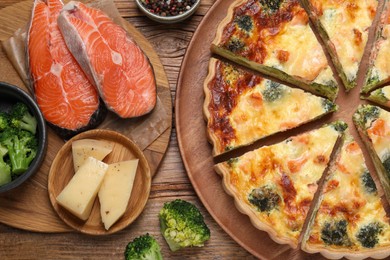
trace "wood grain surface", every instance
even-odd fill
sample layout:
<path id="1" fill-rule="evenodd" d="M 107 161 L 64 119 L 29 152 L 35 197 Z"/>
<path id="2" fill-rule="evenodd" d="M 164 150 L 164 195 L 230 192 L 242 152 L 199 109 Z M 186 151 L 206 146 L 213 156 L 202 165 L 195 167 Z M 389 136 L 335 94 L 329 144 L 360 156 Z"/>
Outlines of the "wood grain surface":
<path id="1" fill-rule="evenodd" d="M 49 127 L 47 153 L 39 170 L 34 176 L 23 185 L 16 189 L 0 195 L 0 222 L 15 227 L 27 230 L 41 232 L 60 232 L 69 231 L 69 227 L 62 222 L 53 210 L 48 199 L 47 184 L 47 176 L 54 158 L 60 149 L 64 144 L 64 140 L 60 139 Z M 98 128 L 113 129 L 129 137 L 135 132 L 143 132 L 148 129 L 150 135 L 156 130 L 146 123 L 152 121 L 161 111 L 166 110 L 162 119 L 167 127 L 160 130 L 161 135 L 156 135 L 157 140 L 143 148 L 144 153 L 150 165 L 152 176 L 154 176 L 167 149 L 171 130 L 172 118 L 171 112 L 172 108 L 172 102 L 169 90 L 169 84 L 165 72 L 159 59 L 153 48 L 146 38 L 134 27 L 130 24 L 124 21 L 123 25 L 136 41 L 148 56 L 153 66 L 156 75 L 157 89 L 159 100 L 154 111 L 150 114 L 139 119 L 122 119 L 109 112 L 104 121 Z M 6 40 L 19 28 L 25 27 L 31 12 L 31 1 L 25 1 L 1 10 L 0 13 L 1 28 L 0 35 L 0 40 Z M 0 80 L 7 82 L 17 80 L 15 75 L 2 74 Z M 115 8 L 113 2 L 106 1 L 104 8 L 113 13 Z M 13 14 L 18 14 L 18 20 L 6 23 L 7 17 L 12 17 Z M 0 63 L 4 67 L 10 63 L 7 59 L 0 59 Z M 32 215 L 40 215 L 40 218 L 27 218 Z M 157 125 L 163 125 L 157 121 L 153 121 L 157 130 Z M 139 146 L 143 141 L 142 140 L 132 139 L 136 142 L 140 141 Z M 18 86 L 25 89 L 27 87 L 18 84 Z M 119 18 L 118 24 L 124 19 Z M 7 70 L 13 70 L 8 65 Z"/>
<path id="2" fill-rule="evenodd" d="M 147 232 L 155 236 L 162 248 L 162 252 L 165 259 L 256 259 L 250 253 L 245 250 L 226 234 L 207 212 L 198 198 L 184 169 L 181 159 L 176 138 L 175 126 L 173 124 L 172 133 L 167 151 L 153 180 L 150 196 L 145 209 L 138 219 L 131 225 L 123 230 L 112 235 L 97 237 L 74 232 L 70 229 L 64 230 L 65 233 L 41 233 L 26 231 L 0 224 L 0 259 L 123 259 L 123 251 L 128 242 L 138 236 Z M 178 24 L 166 25 L 159 24 L 148 19 L 138 10 L 133 0 L 116 0 L 114 1 L 122 16 L 131 24 L 147 39 L 158 55 L 165 70 L 170 86 L 170 94 L 174 99 L 176 92 L 176 86 L 182 60 L 192 36 L 198 25 L 215 0 L 203 0 L 195 15 L 185 21 Z M 190 248 L 174 253 L 170 251 L 159 231 L 158 213 L 164 203 L 177 198 L 185 199 L 194 203 L 200 208 L 211 231 L 211 238 L 204 248 Z M 16 73 L 10 63 L 0 63 L 1 80 L 3 76 L 12 77 L 11 83 L 23 86 L 22 80 L 15 77 Z M 21 9 L 16 5 L 22 0 L 1 0 L 0 9 L 6 8 Z M 11 20 L 16 21 L 21 20 L 17 14 L 12 16 L 3 16 L 2 22 Z M 18 207 L 12 198 L 0 201 L 0 205 L 7 203 L 14 207 Z M 50 228 L 64 229 L 64 224 L 59 221 L 56 225 L 52 224 Z M 38 185 L 47 186 L 46 180 L 43 178 L 36 181 Z M 158 150 L 159 142 L 147 148 L 152 151 Z M 162 156 L 149 153 L 156 161 L 161 160 Z M 29 216 L 26 220 L 42 217 L 38 214 Z M 53 140 L 49 145 L 53 145 L 63 140 Z M 0 60 L 6 59 L 3 52 L 0 52 Z M 32 201 L 33 206 L 37 203 Z M 175 110 L 173 106 L 173 115 Z"/>

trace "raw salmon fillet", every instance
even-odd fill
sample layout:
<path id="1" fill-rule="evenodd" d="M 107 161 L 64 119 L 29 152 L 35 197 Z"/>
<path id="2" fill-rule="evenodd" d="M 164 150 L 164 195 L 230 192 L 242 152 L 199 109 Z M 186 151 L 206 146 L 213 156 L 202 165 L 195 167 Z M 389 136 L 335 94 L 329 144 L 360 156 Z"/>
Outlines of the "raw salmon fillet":
<path id="1" fill-rule="evenodd" d="M 128 118 L 137 117 L 149 113 L 154 107 L 156 103 L 156 84 L 153 69 L 147 57 L 135 42 L 122 27 L 113 22 L 104 12 L 87 6 L 79 2 L 73 1 L 65 5 L 58 19 L 58 23 L 67 45 L 85 72 L 95 83 L 101 97 L 105 103 L 108 109 L 112 111 L 122 118 Z"/>
<path id="2" fill-rule="evenodd" d="M 31 22 L 28 34 L 27 42 L 28 50 L 28 62 L 33 91 L 37 102 L 41 111 L 48 122 L 71 135 L 76 133 L 84 129 L 94 127 L 101 121 L 102 114 L 98 93 L 95 88 L 90 82 L 66 46 L 57 24 L 57 18 L 64 4 L 59 0 L 35 0 L 32 13 Z"/>

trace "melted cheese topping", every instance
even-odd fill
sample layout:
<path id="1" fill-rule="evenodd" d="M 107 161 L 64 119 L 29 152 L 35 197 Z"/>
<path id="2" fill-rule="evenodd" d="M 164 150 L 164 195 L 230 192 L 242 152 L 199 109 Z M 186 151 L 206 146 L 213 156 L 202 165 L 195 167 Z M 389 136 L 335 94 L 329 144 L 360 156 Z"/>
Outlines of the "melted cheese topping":
<path id="1" fill-rule="evenodd" d="M 331 175 L 329 179 L 324 186 L 324 192 L 320 206 L 311 229 L 310 234 L 306 243 L 312 248 L 331 248 L 335 250 L 359 251 L 372 249 L 364 247 L 357 237 L 361 228 L 371 223 L 379 223 L 384 228 L 378 237 L 378 242 L 374 247 L 386 247 L 390 246 L 390 223 L 377 192 L 367 190 L 362 179 L 363 174 L 368 174 L 363 155 L 359 146 L 352 138 L 352 136 L 348 136 L 348 140 L 346 140 L 336 161 L 335 171 Z M 342 220 L 347 220 L 347 234 L 350 245 L 335 245 L 327 244 L 322 238 L 322 230 L 327 223 Z"/>
<path id="2" fill-rule="evenodd" d="M 238 55 L 261 64 L 276 68 L 290 75 L 297 76 L 310 82 L 314 82 L 326 85 L 335 84 L 332 72 L 329 66 L 325 55 L 321 46 L 318 42 L 308 23 L 308 17 L 304 10 L 296 0 L 290 1 L 283 1 L 277 11 L 270 11 L 261 5 L 260 1 L 248 1 L 239 6 L 234 9 L 233 16 L 230 23 L 224 27 L 221 41 L 218 45 L 228 49 Z M 241 22 L 243 16 L 250 20 L 245 25 L 251 24 L 252 26 L 243 26 Z"/>
<path id="3" fill-rule="evenodd" d="M 383 27 L 381 33 L 380 37 L 376 40 L 375 47 L 376 55 L 375 60 L 371 69 L 371 74 L 372 72 L 371 78 L 376 78 L 381 81 L 390 77 L 390 62 L 388 56 L 390 52 L 390 2 L 387 2 L 386 8 L 381 18 L 381 22 Z"/>
<path id="4" fill-rule="evenodd" d="M 279 237 L 290 239 L 296 243 L 301 232 L 304 221 L 312 200 L 317 188 L 317 183 L 326 168 L 329 158 L 339 134 L 331 125 L 317 130 L 293 137 L 283 142 L 271 146 L 258 149 L 223 164 L 227 168 L 229 173 L 225 176 L 228 180 L 229 189 L 233 190 L 234 196 L 237 201 L 255 215 L 257 221 L 270 227 L 275 230 Z M 269 211 L 261 211 L 254 205 L 250 203 L 248 197 L 252 190 L 266 186 L 273 187 L 281 199 L 277 206 Z"/>
<path id="5" fill-rule="evenodd" d="M 211 94 L 211 101 L 208 107 L 210 114 L 208 125 L 208 130 L 216 139 L 214 144 L 218 153 L 233 149 L 239 146 L 246 145 L 266 136 L 282 131 L 293 128 L 319 117 L 331 111 L 328 106 L 333 104 L 325 99 L 305 92 L 299 89 L 289 87 L 257 77 L 247 72 L 238 69 L 230 65 L 217 61 L 215 66 L 216 72 L 215 76 L 208 86 Z"/>
<path id="6" fill-rule="evenodd" d="M 319 15 L 320 20 L 336 50 L 339 59 L 345 73 L 349 81 L 355 80 L 357 75 L 358 69 L 368 37 L 368 30 L 375 16 L 375 12 L 378 4 L 377 0 L 346 0 L 342 1 L 338 0 L 324 0 L 320 1 L 314 0 L 310 0 L 315 9 L 315 13 Z"/>

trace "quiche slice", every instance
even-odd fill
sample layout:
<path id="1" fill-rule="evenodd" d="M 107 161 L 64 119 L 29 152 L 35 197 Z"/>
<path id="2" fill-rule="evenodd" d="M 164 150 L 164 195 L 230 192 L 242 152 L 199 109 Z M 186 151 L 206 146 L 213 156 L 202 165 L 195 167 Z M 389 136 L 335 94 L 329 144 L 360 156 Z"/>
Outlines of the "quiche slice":
<path id="1" fill-rule="evenodd" d="M 383 10 L 381 15 L 379 24 L 377 28 L 375 41 L 373 45 L 373 48 L 370 54 L 368 68 L 365 78 L 365 82 L 361 92 L 367 93 L 378 86 L 383 85 L 390 82 L 390 62 L 388 56 L 390 52 L 390 2 L 387 0 L 385 0 L 384 10 Z"/>
<path id="2" fill-rule="evenodd" d="M 327 0 L 302 0 L 302 5 L 308 13 L 313 23 L 324 43 L 324 46 L 329 54 L 342 81 L 347 91 L 355 87 L 356 85 L 357 74 L 367 41 L 369 29 L 375 17 L 378 4 L 378 0 L 345 0 L 341 1 Z"/>
<path id="3" fill-rule="evenodd" d="M 369 257 L 380 258 L 384 258 L 390 255 L 390 221 L 386 214 L 384 207 L 378 194 L 376 185 L 366 166 L 361 148 L 351 135 L 347 134 L 340 152 L 331 168 L 331 172 L 323 186 L 322 191 L 318 205 L 312 216 L 302 242 L 302 249 L 309 253 L 320 253 L 326 257 L 332 259 L 337 259 L 343 257 L 354 259 L 361 259 Z"/>
<path id="4" fill-rule="evenodd" d="M 212 58 L 209 63 L 209 72 L 204 84 L 205 97 L 204 106 L 204 114 L 207 121 L 207 135 L 213 146 L 213 155 L 216 156 L 241 146 L 250 144 L 257 140 L 273 134 L 293 128 L 323 116 L 336 110 L 337 106 L 327 99 L 313 95 L 297 88 L 292 88 L 263 78 L 216 59 Z"/>
<path id="5" fill-rule="evenodd" d="M 309 18 L 297 0 L 235 0 L 229 8 L 227 15 L 219 24 L 216 35 L 211 47 L 211 51 L 237 63 L 296 86 L 311 92 L 333 100 L 337 97 L 338 88 L 322 48 L 309 25 Z"/>
<path id="6" fill-rule="evenodd" d="M 247 215 L 255 227 L 268 233 L 273 240 L 281 244 L 288 244 L 294 248 L 298 247 L 298 242 L 306 216 L 310 207 L 320 179 L 327 166 L 335 146 L 347 125 L 342 122 L 337 122 L 318 129 L 289 138 L 282 142 L 269 146 L 265 146 L 247 153 L 241 156 L 216 165 L 215 169 L 223 178 L 223 186 L 227 193 L 233 196 L 238 210 Z"/>
<path id="7" fill-rule="evenodd" d="M 386 196 L 387 200 L 390 202 L 390 113 L 387 111 L 376 106 L 370 105 L 360 105 L 355 113 L 353 117 L 354 122 L 370 154 Z"/>
<path id="8" fill-rule="evenodd" d="M 371 101 L 386 107 L 390 108 L 390 85 L 382 88 L 377 89 L 371 92 L 367 99 Z"/>

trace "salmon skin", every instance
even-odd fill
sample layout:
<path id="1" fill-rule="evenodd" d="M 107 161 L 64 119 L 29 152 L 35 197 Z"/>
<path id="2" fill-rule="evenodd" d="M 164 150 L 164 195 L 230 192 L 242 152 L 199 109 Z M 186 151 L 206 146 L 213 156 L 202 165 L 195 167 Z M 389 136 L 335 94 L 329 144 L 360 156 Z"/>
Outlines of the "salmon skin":
<path id="1" fill-rule="evenodd" d="M 155 107 L 157 94 L 154 72 L 148 58 L 134 41 L 123 28 L 112 21 L 105 13 L 100 10 L 89 7 L 77 1 L 72 1 L 65 5 L 58 19 L 58 24 L 68 47 L 83 69 L 90 79 L 92 79 L 108 109 L 112 111 L 122 118 L 131 118 L 141 116 L 147 114 Z"/>
<path id="2" fill-rule="evenodd" d="M 93 85 L 86 76 L 66 46 L 65 42 L 58 27 L 57 22 L 58 16 L 63 6 L 61 0 L 35 0 L 33 7 L 30 26 L 28 32 L 27 40 L 28 52 L 27 56 L 31 85 L 35 98 L 40 109 L 47 122 L 52 126 L 57 134 L 66 139 L 82 131 L 92 128 L 94 128 L 102 122 L 107 111 L 100 99 L 98 93 Z"/>

